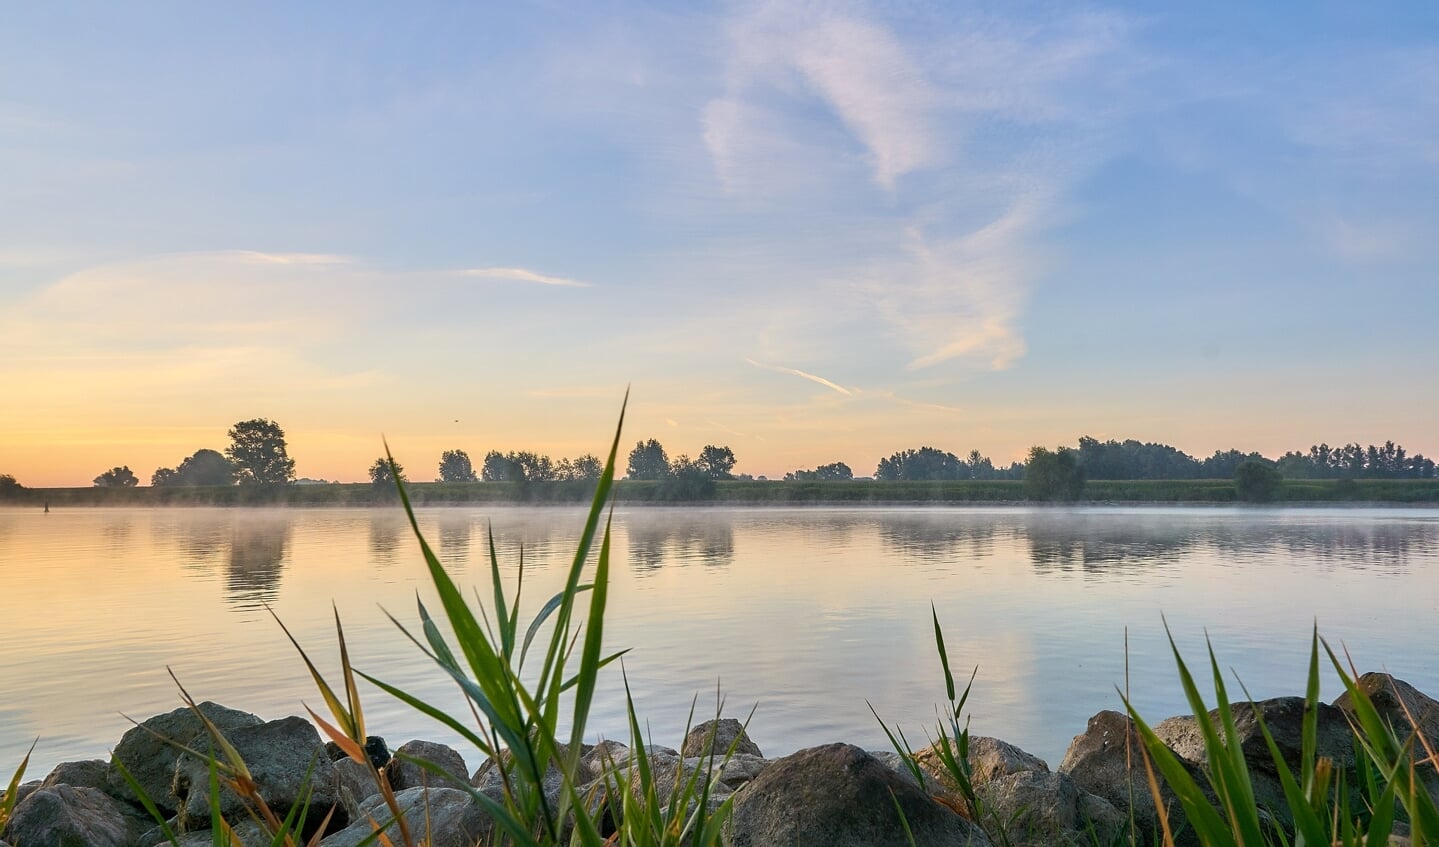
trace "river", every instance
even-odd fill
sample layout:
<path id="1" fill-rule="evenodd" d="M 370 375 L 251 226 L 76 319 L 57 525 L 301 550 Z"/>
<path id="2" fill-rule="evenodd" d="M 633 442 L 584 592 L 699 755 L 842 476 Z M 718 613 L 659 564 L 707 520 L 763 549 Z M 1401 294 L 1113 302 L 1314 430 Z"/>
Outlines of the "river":
<path id="1" fill-rule="evenodd" d="M 699 720 L 714 714 L 717 689 L 730 716 L 754 714 L 749 733 L 769 756 L 839 739 L 875 749 L 887 744 L 870 708 L 917 740 L 932 728 L 945 687 L 932 636 L 931 602 L 939 615 L 956 672 L 979 668 L 968 708 L 974 733 L 1002 737 L 1057 765 L 1071 738 L 1100 709 L 1118 708 L 1126 684 L 1140 712 L 1155 719 L 1186 712 L 1164 630 L 1164 619 L 1187 659 L 1203 662 L 1206 631 L 1222 664 L 1259 697 L 1302 693 L 1311 628 L 1350 651 L 1360 671 L 1386 669 L 1431 694 L 1439 693 L 1439 511 L 1415 509 L 1093 508 L 636 508 L 617 511 L 606 648 L 631 648 L 623 665 L 652 742 L 678 747 L 694 697 Z M 61 760 L 104 757 L 130 723 L 181 705 L 169 668 L 193 695 L 273 718 L 324 707 L 300 660 L 266 607 L 273 609 L 328 674 L 337 667 L 332 605 L 339 610 L 356 667 L 463 714 L 459 694 L 383 614 L 413 624 L 417 596 L 436 607 L 417 546 L 399 510 L 94 509 L 0 511 L 0 619 L 7 643 L 0 664 L 0 767 L 7 775 L 37 737 L 30 775 L 40 777 Z M 560 582 L 584 517 L 579 509 L 488 507 L 423 510 L 418 522 L 458 582 L 490 597 L 488 538 L 492 528 L 506 582 L 513 584 L 523 547 L 526 609 L 532 614 Z M 414 736 L 456 742 L 449 731 L 371 689 L 366 700 L 370 730 L 395 745 Z M 603 685 L 590 722 L 592 736 L 629 740 L 617 665 Z M 1338 693 L 1333 674 L 1326 674 L 1326 698 Z M 473 769 L 478 753 L 460 748 Z"/>

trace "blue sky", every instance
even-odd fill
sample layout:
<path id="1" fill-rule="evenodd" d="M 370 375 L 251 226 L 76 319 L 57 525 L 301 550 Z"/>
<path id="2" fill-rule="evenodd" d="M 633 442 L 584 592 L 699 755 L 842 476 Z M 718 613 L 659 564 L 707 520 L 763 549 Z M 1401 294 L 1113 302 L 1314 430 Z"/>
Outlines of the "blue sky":
<path id="1" fill-rule="evenodd" d="M 840 459 L 867 474 L 882 455 L 923 444 L 1010 460 L 1034 444 L 1072 443 L 1080 435 L 1166 441 L 1197 455 L 1232 447 L 1274 454 L 1320 441 L 1395 441 L 1434 454 L 1439 187 L 1439 7 L 1431 3 L 1130 5 L 793 2 L 716 4 L 284 4 L 199 8 L 186 4 L 32 4 L 9 10 L 0 33 L 0 385 L 0 469 L 31 485 L 85 484 L 103 468 L 126 463 L 144 477 L 202 447 L 222 447 L 231 422 L 263 415 L 285 425 L 301 475 L 358 480 L 386 437 L 416 478 L 427 479 L 441 449 L 529 449 L 570 456 L 604 447 L 626 385 L 633 386 L 627 435 L 660 438 L 674 455 L 728 443 L 746 472 L 771 475 Z"/>

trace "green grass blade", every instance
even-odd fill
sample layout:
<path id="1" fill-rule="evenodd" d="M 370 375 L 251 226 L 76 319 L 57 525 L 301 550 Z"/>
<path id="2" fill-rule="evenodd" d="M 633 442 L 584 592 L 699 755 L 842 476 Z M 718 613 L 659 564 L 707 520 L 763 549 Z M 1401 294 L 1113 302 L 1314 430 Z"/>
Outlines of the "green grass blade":
<path id="1" fill-rule="evenodd" d="M 119 758 L 112 758 L 112 762 L 120 773 L 125 782 L 137 796 L 143 808 L 157 823 L 163 836 L 169 843 L 178 847 L 179 839 L 170 827 L 167 820 L 132 773 Z M 16 785 L 13 783 L 7 794 L 7 801 L 13 798 Z M 0 815 L 0 821 L 4 820 L 6 816 Z M 21 772 L 23 773 L 23 762 Z"/>
<path id="2" fill-rule="evenodd" d="M 571 761 L 569 770 L 572 774 L 579 757 L 589 710 L 592 704 L 600 668 L 605 612 L 608 593 L 612 521 L 612 513 L 605 525 L 590 598 L 590 606 L 574 693 L 572 727 L 569 753 Z"/>
<path id="3" fill-rule="evenodd" d="M 499 630 L 501 641 L 501 654 L 509 661 L 513 661 L 515 631 L 512 627 L 513 620 L 508 613 L 499 564 L 494 539 L 493 527 L 491 526 L 488 533 L 489 558 L 493 588 L 494 606 L 499 623 Z M 519 569 L 523 573 L 523 563 Z"/>
<path id="4" fill-rule="evenodd" d="M 941 626 L 937 616 L 937 610 L 932 601 L 931 606 L 935 641 L 943 669 L 947 696 L 952 703 L 955 699 L 955 684 L 948 659 Z"/>

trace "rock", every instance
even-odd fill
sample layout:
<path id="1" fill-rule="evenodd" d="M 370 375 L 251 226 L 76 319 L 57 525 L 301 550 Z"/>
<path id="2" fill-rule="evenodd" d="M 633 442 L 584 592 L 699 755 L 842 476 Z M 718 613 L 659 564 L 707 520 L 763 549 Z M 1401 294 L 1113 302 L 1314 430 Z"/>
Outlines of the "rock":
<path id="1" fill-rule="evenodd" d="M 22 802 L 32 793 L 40 788 L 43 782 L 42 780 L 31 780 L 17 786 L 15 806 Z M 5 798 L 6 792 L 0 792 L 0 799 Z"/>
<path id="2" fill-rule="evenodd" d="M 1232 703 L 1231 712 L 1242 751 L 1249 768 L 1256 804 L 1282 826 L 1291 827 L 1293 820 L 1273 756 L 1260 729 L 1260 718 L 1273 738 L 1286 767 L 1293 773 L 1298 771 L 1302 757 L 1302 738 L 1305 701 L 1300 697 L 1284 697 L 1260 701 Z M 1333 706 L 1318 703 L 1316 750 L 1318 756 L 1330 759 L 1336 767 L 1354 777 L 1355 757 L 1352 732 L 1343 711 Z M 1154 727 L 1156 735 L 1184 760 L 1207 769 L 1208 759 L 1198 721 L 1192 715 L 1166 719 Z M 1218 725 L 1219 715 L 1217 710 L 1209 712 L 1209 720 Z"/>
<path id="3" fill-rule="evenodd" d="M 1416 730 L 1433 746 L 1439 747 L 1439 701 L 1434 700 L 1407 683 L 1388 674 L 1371 672 L 1362 675 L 1356 682 L 1356 687 L 1367 695 L 1382 719 L 1392 727 L 1402 742 Z M 1439 765 L 1421 766 L 1416 769 L 1420 781 L 1439 803 Z M 1347 690 L 1334 701 L 1334 705 L 1348 715 L 1354 715 L 1354 703 Z M 1425 754 L 1422 745 L 1415 743 L 1416 755 L 1421 757 Z"/>
<path id="4" fill-rule="evenodd" d="M 484 841 L 493 829 L 493 821 L 468 793 L 457 789 L 415 787 L 396 793 L 397 803 L 414 839 L 434 847 L 468 847 Z M 347 828 L 322 839 L 321 847 L 354 847 L 369 836 L 382 824 L 390 820 L 390 812 L 383 799 L 375 795 L 362 807 L 360 820 Z M 399 824 L 391 822 L 384 830 L 386 837 L 397 844 L 401 843 Z M 498 802 L 502 795 L 490 794 Z"/>
<path id="5" fill-rule="evenodd" d="M 604 740 L 586 750 L 581 760 L 583 765 L 592 773 L 598 775 L 622 765 L 629 757 L 629 751 L 627 746 L 616 741 Z"/>
<path id="6" fill-rule="evenodd" d="M 52 847 L 127 847 L 142 830 L 138 816 L 130 812 L 118 801 L 96 788 L 61 785 L 37 789 L 15 808 L 5 832 L 6 838 L 13 844 Z"/>
<path id="7" fill-rule="evenodd" d="M 848 744 L 833 744 L 804 750 L 774 761 L 754 780 L 737 793 L 723 842 L 730 847 L 777 847 L 817 845 L 832 847 L 906 847 L 909 843 L 898 813 L 901 809 L 919 847 L 978 846 L 991 844 L 981 829 L 939 803 L 863 750 Z"/>
<path id="8" fill-rule="evenodd" d="M 1256 717 L 1260 718 L 1269 731 L 1291 771 L 1299 767 L 1302 751 L 1302 729 L 1306 705 L 1303 697 L 1283 697 L 1253 702 L 1244 701 L 1231 704 L 1231 712 L 1244 756 L 1251 768 L 1275 775 L 1277 770 Z M 1316 751 L 1319 756 L 1330 758 L 1339 768 L 1351 769 L 1354 765 L 1353 736 L 1344 713 L 1334 706 L 1318 702 Z M 1194 716 L 1170 717 L 1154 727 L 1156 735 L 1186 761 L 1201 765 L 1209 761 L 1198 723 Z M 1209 720 L 1218 726 L 1219 714 L 1217 710 L 1209 712 Z"/>
<path id="9" fill-rule="evenodd" d="M 491 758 L 481 765 L 469 782 L 471 786 L 487 792 L 502 792 L 504 787 L 502 773 Z M 547 768 L 542 785 L 545 797 L 552 806 L 556 803 L 563 787 L 563 776 L 558 768 L 552 762 Z M 582 756 L 578 762 L 574 782 L 575 786 L 584 786 L 594 781 L 600 775 L 586 764 L 586 757 Z M 565 745 L 559 745 L 558 754 L 562 759 L 565 755 Z M 505 751 L 502 755 L 507 763 L 512 759 L 509 751 Z"/>
<path id="10" fill-rule="evenodd" d="M 702 756 L 709 755 L 722 756 L 733 747 L 734 753 L 762 757 L 762 751 L 748 736 L 743 725 L 735 718 L 705 721 L 692 729 L 685 738 L 681 750 L 684 757 Z"/>
<path id="11" fill-rule="evenodd" d="M 1104 799 L 1082 792 L 1068 775 L 1046 770 L 1023 770 L 998 776 L 983 783 L 975 790 L 985 811 L 982 826 L 995 834 L 1004 833 L 998 842 L 1014 845 L 1080 845 L 1113 843 L 1126 823 L 1125 817 Z"/>
<path id="12" fill-rule="evenodd" d="M 1143 754 L 1132 720 L 1120 713 L 1105 709 L 1089 719 L 1085 733 L 1075 737 L 1058 769 L 1060 773 L 1069 775 L 1079 789 L 1106 801 L 1126 817 L 1132 812 L 1136 827 L 1135 843 L 1154 844 L 1158 820 L 1143 764 Z M 1173 793 L 1161 779 L 1161 798 L 1175 827 L 1178 831 L 1184 815 Z M 1192 830 L 1186 827 L 1175 834 L 1178 845 L 1198 844 Z M 1200 785 L 1207 786 L 1207 782 L 1196 766 L 1186 763 L 1186 767 Z"/>
<path id="13" fill-rule="evenodd" d="M 388 764 L 391 758 L 391 754 L 384 739 L 378 736 L 367 736 L 365 744 L 363 748 L 373 766 L 378 770 Z M 328 741 L 325 745 L 326 752 L 331 761 L 338 761 L 348 758 L 348 754 L 334 741 Z"/>
<path id="14" fill-rule="evenodd" d="M 970 771 L 971 785 L 976 788 L 998 777 L 1029 771 L 1048 773 L 1050 768 L 1045 761 L 1005 741 L 995 738 L 979 736 L 969 738 L 968 760 Z M 916 760 L 922 768 L 949 791 L 958 792 L 958 785 L 945 766 L 939 750 L 939 742 L 914 754 Z"/>
<path id="15" fill-rule="evenodd" d="M 735 754 L 726 762 L 714 762 L 711 768 L 712 776 L 719 783 L 731 789 L 736 789 L 758 777 L 769 764 L 770 760 L 752 754 Z"/>
<path id="16" fill-rule="evenodd" d="M 361 806 L 371 797 L 379 793 L 374 772 L 366 765 L 345 757 L 333 762 L 337 792 L 342 806 L 345 810 L 347 820 L 356 820 Z"/>
<path id="17" fill-rule="evenodd" d="M 96 760 L 60 763 L 42 782 L 41 786 L 46 788 L 64 785 L 93 788 L 108 792 L 108 763 L 104 760 Z"/>
<path id="18" fill-rule="evenodd" d="M 337 779 L 315 727 L 301 718 L 293 716 L 259 725 L 241 727 L 226 733 L 227 740 L 240 755 L 258 786 L 258 794 L 277 816 L 284 818 L 309 789 L 306 825 L 311 829 L 319 825 L 330 808 L 338 805 Z M 183 830 L 207 828 L 209 824 L 209 768 L 206 760 L 185 753 L 176 763 L 173 792 L 179 805 L 178 823 Z M 244 800 L 223 786 L 220 792 L 221 814 L 233 822 L 246 816 Z M 341 807 L 329 825 L 335 830 L 344 827 L 348 821 Z M 210 745 L 208 739 L 201 739 L 193 745 L 198 752 L 207 753 Z"/>
<path id="19" fill-rule="evenodd" d="M 244 820 L 232 825 L 232 830 L 239 839 L 242 847 L 271 847 L 274 838 L 266 833 L 262 826 L 252 820 Z M 202 830 L 179 835 L 179 847 L 210 847 L 213 843 L 213 834 L 211 830 Z M 161 839 L 144 842 L 145 847 L 171 847 L 170 842 Z"/>
<path id="20" fill-rule="evenodd" d="M 182 753 L 172 742 L 187 746 L 206 733 L 203 724 L 190 708 L 185 707 L 149 719 L 128 730 L 114 749 L 107 773 L 108 791 L 113 796 L 136 803 L 138 799 L 114 763 L 122 762 L 152 802 L 168 816 L 178 809 L 177 800 L 171 793 L 177 761 Z M 255 715 L 234 710 L 209 701 L 198 704 L 197 708 L 225 735 L 239 728 L 259 725 L 264 722 Z"/>
<path id="21" fill-rule="evenodd" d="M 411 740 L 400 746 L 386 768 L 386 775 L 393 790 L 399 791 L 415 787 L 442 787 L 461 788 L 468 783 L 469 770 L 462 756 L 456 751 L 446 745 L 420 740 Z M 439 776 L 405 758 L 407 757 L 423 760 L 438 766 L 448 773 L 449 777 Z"/>

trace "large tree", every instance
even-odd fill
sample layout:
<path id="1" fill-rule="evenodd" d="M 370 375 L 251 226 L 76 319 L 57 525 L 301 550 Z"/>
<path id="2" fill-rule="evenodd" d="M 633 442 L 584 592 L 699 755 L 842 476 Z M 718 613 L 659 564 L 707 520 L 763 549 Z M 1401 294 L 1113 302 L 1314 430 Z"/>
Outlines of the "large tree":
<path id="1" fill-rule="evenodd" d="M 507 481 L 516 482 L 524 481 L 524 472 L 520 464 L 511 457 L 496 451 L 491 451 L 486 454 L 482 467 L 481 478 L 487 482 Z"/>
<path id="2" fill-rule="evenodd" d="M 398 462 L 394 462 L 392 467 L 391 460 L 385 457 L 378 457 L 368 470 L 369 477 L 372 484 L 381 487 L 393 487 L 396 477 L 402 482 L 408 481 L 403 468 Z"/>
<path id="3" fill-rule="evenodd" d="M 108 470 L 93 479 L 94 485 L 98 487 L 135 487 L 140 482 L 128 466 L 120 466 Z"/>
<path id="4" fill-rule="evenodd" d="M 733 478 L 732 470 L 737 461 L 731 449 L 727 446 L 705 445 L 695 463 L 701 471 L 714 480 L 727 480 Z"/>
<path id="5" fill-rule="evenodd" d="M 1029 497 L 1035 500 L 1072 502 L 1078 499 L 1082 493 L 1086 478 L 1085 466 L 1078 460 L 1077 451 L 1063 446 L 1053 452 L 1039 445 L 1031 448 L 1025 468 L 1025 487 Z"/>
<path id="6" fill-rule="evenodd" d="M 24 488 L 13 475 L 7 473 L 5 474 L 0 474 L 0 498 L 3 498 L 17 495 Z"/>
<path id="7" fill-rule="evenodd" d="M 253 419 L 236 423 L 228 432 L 233 444 L 224 451 L 234 465 L 236 478 L 242 484 L 278 485 L 292 483 L 295 478 L 295 463 L 288 455 L 284 431 L 278 424 L 266 419 Z"/>
<path id="8" fill-rule="evenodd" d="M 970 467 L 952 453 L 926 446 L 920 448 L 901 451 L 881 460 L 875 472 L 876 479 L 889 481 L 908 480 L 953 480 L 970 478 Z"/>
<path id="9" fill-rule="evenodd" d="M 1236 487 L 1236 495 L 1239 500 L 1247 502 L 1269 502 L 1278 493 L 1282 479 L 1281 474 L 1272 463 L 1262 460 L 1246 460 L 1236 468 L 1234 476 Z"/>
<path id="10" fill-rule="evenodd" d="M 152 476 L 151 481 L 152 486 L 213 486 L 232 485 L 235 480 L 235 466 L 217 450 L 201 449 L 184 459 L 176 469 L 158 468 Z"/>
<path id="11" fill-rule="evenodd" d="M 662 445 L 655 439 L 639 442 L 629 455 L 627 473 L 628 479 L 639 480 L 661 480 L 670 476 L 671 470 L 668 457 Z"/>
<path id="12" fill-rule="evenodd" d="M 470 458 L 465 451 L 456 449 L 443 452 L 439 464 L 439 482 L 475 482 L 477 478 Z"/>
<path id="13" fill-rule="evenodd" d="M 604 463 L 597 457 L 591 454 L 584 454 L 573 460 L 566 458 L 561 459 L 556 466 L 556 478 L 560 480 L 579 481 L 594 481 L 599 479 L 603 472 Z"/>

